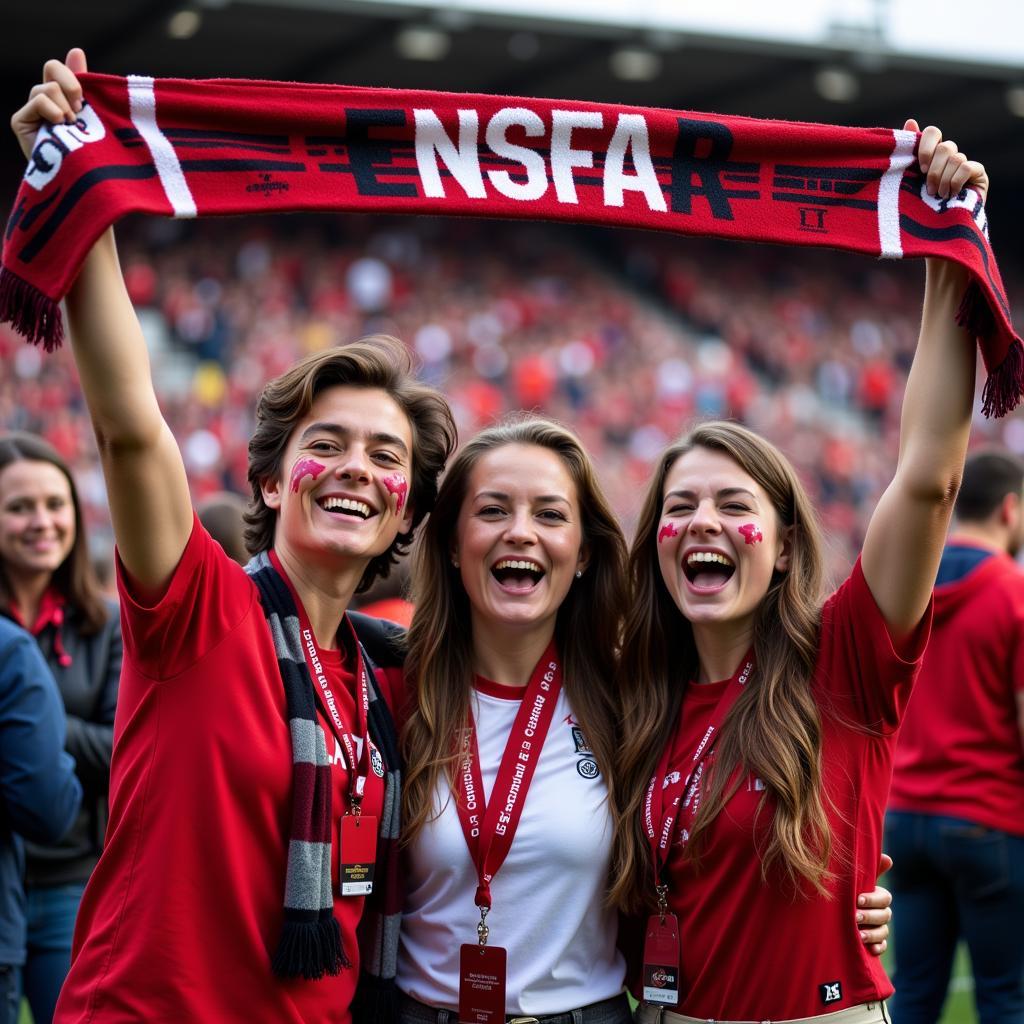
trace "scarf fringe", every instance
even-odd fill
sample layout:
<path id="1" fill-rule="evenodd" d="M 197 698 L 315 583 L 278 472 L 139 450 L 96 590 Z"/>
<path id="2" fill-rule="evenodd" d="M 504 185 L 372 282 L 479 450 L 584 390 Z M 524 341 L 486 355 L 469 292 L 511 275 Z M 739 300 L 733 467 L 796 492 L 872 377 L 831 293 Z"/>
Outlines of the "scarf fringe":
<path id="1" fill-rule="evenodd" d="M 302 977 L 308 980 L 318 980 L 327 975 L 337 975 L 344 968 L 349 968 L 351 964 L 343 949 L 339 924 L 332 913 L 315 922 L 303 922 L 285 921 L 277 949 L 273 957 L 272 966 L 274 973 L 282 977 Z"/>
<path id="2" fill-rule="evenodd" d="M 9 322 L 15 330 L 33 344 L 42 345 L 46 352 L 51 352 L 61 347 L 64 336 L 64 327 L 59 304 L 5 267 L 0 267 L 0 322 Z"/>
<path id="3" fill-rule="evenodd" d="M 989 338 L 996 330 L 995 318 L 980 286 L 976 280 L 972 280 L 965 292 L 956 315 L 957 324 L 965 329 L 976 339 Z"/>
<path id="4" fill-rule="evenodd" d="M 999 366 L 990 372 L 982 392 L 982 412 L 987 417 L 1002 417 L 1017 407 L 1024 392 L 1024 347 L 1020 340 L 1014 340 L 1011 344 L 1006 356 Z"/>
<path id="5" fill-rule="evenodd" d="M 394 979 L 371 975 L 363 971 L 351 1006 L 352 1024 L 399 1024 L 400 992 Z"/>
<path id="6" fill-rule="evenodd" d="M 1024 350 L 1019 340 L 1014 340 L 1000 364 L 990 371 L 982 392 L 982 412 L 987 417 L 1002 417 L 1014 409 L 1024 394 Z M 992 339 L 997 329 L 996 319 L 982 289 L 977 281 L 972 281 L 965 292 L 956 315 L 957 324 L 967 331 L 975 341 L 982 345 Z"/>

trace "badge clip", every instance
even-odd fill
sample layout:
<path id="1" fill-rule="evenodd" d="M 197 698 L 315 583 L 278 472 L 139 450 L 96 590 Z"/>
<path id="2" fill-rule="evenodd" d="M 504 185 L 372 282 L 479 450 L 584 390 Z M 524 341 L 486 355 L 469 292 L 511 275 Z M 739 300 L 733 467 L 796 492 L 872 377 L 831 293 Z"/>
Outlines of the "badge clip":
<path id="1" fill-rule="evenodd" d="M 668 907 L 667 900 L 668 886 L 665 884 L 656 884 L 656 892 L 658 907 L 658 912 L 660 919 L 660 923 L 664 925 Z"/>

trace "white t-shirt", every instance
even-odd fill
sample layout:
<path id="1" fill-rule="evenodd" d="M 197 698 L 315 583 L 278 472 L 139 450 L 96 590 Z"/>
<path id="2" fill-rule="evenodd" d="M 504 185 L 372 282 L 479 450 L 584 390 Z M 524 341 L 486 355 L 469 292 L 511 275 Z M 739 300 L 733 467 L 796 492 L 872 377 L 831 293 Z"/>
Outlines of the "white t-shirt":
<path id="1" fill-rule="evenodd" d="M 488 916 L 489 944 L 507 949 L 506 1014 L 539 1015 L 560 1013 L 617 995 L 624 987 L 625 963 L 616 946 L 617 914 L 604 905 L 611 851 L 612 826 L 602 775 L 570 710 L 562 690 L 509 853 L 491 884 L 492 908 Z M 407 885 L 398 961 L 397 983 L 404 993 L 433 1007 L 458 1009 L 460 946 L 476 942 L 480 913 L 474 902 L 477 876 L 450 792 L 445 786 L 443 813 L 427 824 L 406 853 Z M 480 680 L 472 701 L 485 795 L 489 801 L 501 758 L 524 690 Z"/>

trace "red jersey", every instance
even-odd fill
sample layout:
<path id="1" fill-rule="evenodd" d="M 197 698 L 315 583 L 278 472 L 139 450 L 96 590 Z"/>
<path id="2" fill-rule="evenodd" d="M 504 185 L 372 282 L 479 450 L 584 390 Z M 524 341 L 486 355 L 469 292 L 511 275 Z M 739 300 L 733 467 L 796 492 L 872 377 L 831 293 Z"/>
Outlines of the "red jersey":
<path id="1" fill-rule="evenodd" d="M 991 828 L 1024 837 L 1024 753 L 1017 715 L 1017 695 L 1024 691 L 1024 575 L 1007 553 L 994 552 L 960 579 L 936 587 L 934 632 L 924 659 L 920 683 L 901 727 L 889 804 L 891 809 L 961 818 Z M 977 546 L 954 537 L 954 548 L 977 550 Z"/>
<path id="2" fill-rule="evenodd" d="M 812 686 L 822 719 L 825 806 L 832 834 L 830 899 L 818 895 L 806 884 L 798 894 L 775 864 L 764 881 L 760 855 L 771 825 L 773 801 L 757 812 L 765 793 L 762 781 L 750 774 L 714 821 L 697 871 L 679 843 L 679 822 L 667 865 L 670 908 L 679 918 L 681 995 L 676 1012 L 700 1018 L 723 1020 L 781 1020 L 813 1016 L 888 997 L 894 991 L 878 959 L 869 955 L 861 943 L 855 919 L 857 893 L 874 889 L 896 731 L 928 638 L 930 611 L 910 639 L 896 648 L 857 561 L 850 577 L 824 606 L 818 655 Z M 669 767 L 685 775 L 728 681 L 688 687 Z"/>
<path id="3" fill-rule="evenodd" d="M 338 828 L 348 804 L 348 770 L 330 725 L 321 718 L 333 767 L 332 814 L 334 911 L 352 967 L 318 981 L 278 978 L 269 962 L 280 935 L 292 804 L 292 752 L 284 690 L 270 633 L 255 586 L 196 520 L 190 540 L 161 600 L 146 608 L 133 597 L 131 581 L 118 567 L 125 654 L 116 718 L 106 845 L 85 892 L 76 924 L 72 964 L 54 1019 L 58 1024 L 205 1021 L 222 1023 L 262 1021 L 347 1024 L 359 968 L 355 931 L 364 899 L 338 896 Z M 340 652 L 320 652 L 345 720 L 354 723 L 354 672 L 344 672 Z M 383 780 L 369 772 L 363 812 L 379 816 L 383 799 Z"/>

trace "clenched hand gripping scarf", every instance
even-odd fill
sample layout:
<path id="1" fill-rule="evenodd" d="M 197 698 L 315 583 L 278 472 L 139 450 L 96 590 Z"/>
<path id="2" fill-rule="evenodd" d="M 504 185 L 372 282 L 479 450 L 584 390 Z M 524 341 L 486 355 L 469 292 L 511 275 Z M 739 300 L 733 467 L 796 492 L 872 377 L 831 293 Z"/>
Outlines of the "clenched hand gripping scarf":
<path id="1" fill-rule="evenodd" d="M 566 101 L 257 81 L 126 78 L 89 73 L 81 76 L 86 102 L 75 123 L 41 130 L 7 227 L 0 278 L 0 318 L 49 349 L 61 343 L 59 306 L 92 243 L 110 224 L 131 211 L 180 217 L 258 212 L 367 210 L 561 220 L 646 228 L 753 241 L 825 246 L 889 258 L 937 256 L 964 264 L 973 278 L 958 319 L 978 340 L 989 375 L 982 400 L 985 413 L 1000 415 L 1014 407 L 1024 390 L 1024 356 L 989 242 L 985 210 L 973 189 L 944 202 L 928 195 L 914 157 L 917 134 L 900 130 L 851 128 Z"/>

